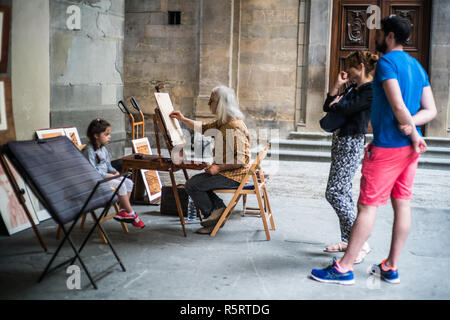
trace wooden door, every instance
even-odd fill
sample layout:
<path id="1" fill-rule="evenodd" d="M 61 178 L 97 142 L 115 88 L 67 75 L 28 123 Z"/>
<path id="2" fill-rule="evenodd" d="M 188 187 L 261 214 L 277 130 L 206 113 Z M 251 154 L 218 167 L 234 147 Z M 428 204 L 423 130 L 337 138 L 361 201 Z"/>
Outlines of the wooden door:
<path id="1" fill-rule="evenodd" d="M 329 88 L 333 85 L 339 72 L 343 70 L 343 61 L 352 51 L 359 50 L 366 50 L 376 53 L 375 44 L 375 29 L 370 30 L 366 24 L 368 18 L 367 9 L 370 5 L 376 5 L 380 7 L 381 11 L 381 19 L 391 14 L 396 14 L 410 21 L 411 27 L 411 35 L 404 50 L 419 61 L 428 73 L 430 30 L 431 0 L 334 0 L 333 9 L 330 69 Z"/>
<path id="2" fill-rule="evenodd" d="M 409 0 L 384 0 L 382 4 L 382 17 L 384 17 L 383 12 L 387 13 L 385 15 L 395 14 L 408 20 L 411 26 L 411 34 L 406 46 L 404 46 L 404 50 L 419 61 L 426 71 L 428 72 L 429 53 L 430 31 L 430 19 L 431 13 L 430 9 L 431 0 L 417 0 L 413 1 Z"/>
<path id="3" fill-rule="evenodd" d="M 366 11 L 370 5 L 377 5 L 381 8 L 381 0 L 334 0 L 333 12 L 330 67 L 330 76 L 329 87 L 333 86 L 339 72 L 343 70 L 343 60 L 352 52 L 358 50 L 368 50 L 375 53 L 375 30 L 371 30 L 366 26 L 366 22 L 369 16 Z"/>

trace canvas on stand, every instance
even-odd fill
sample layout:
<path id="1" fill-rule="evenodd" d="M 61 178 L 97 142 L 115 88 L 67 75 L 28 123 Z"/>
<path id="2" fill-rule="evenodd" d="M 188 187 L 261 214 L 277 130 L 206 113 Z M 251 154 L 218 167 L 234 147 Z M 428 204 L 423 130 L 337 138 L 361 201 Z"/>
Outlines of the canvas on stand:
<path id="1" fill-rule="evenodd" d="M 156 92 L 155 96 L 160 112 L 161 110 L 162 120 L 166 128 L 167 134 L 171 142 L 173 147 L 183 145 L 183 147 L 186 143 L 181 127 L 178 120 L 170 117 L 169 115 L 174 109 L 170 97 L 168 93 L 160 93 Z"/>

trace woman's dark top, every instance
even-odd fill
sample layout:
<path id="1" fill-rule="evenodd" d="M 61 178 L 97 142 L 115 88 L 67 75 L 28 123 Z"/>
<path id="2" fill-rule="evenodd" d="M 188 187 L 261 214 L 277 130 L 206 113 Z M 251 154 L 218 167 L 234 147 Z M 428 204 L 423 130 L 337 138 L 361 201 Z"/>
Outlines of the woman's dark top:
<path id="1" fill-rule="evenodd" d="M 368 124 L 370 119 L 370 109 L 373 97 L 372 90 L 372 82 L 369 82 L 362 85 L 357 89 L 355 84 L 347 88 L 344 93 L 344 97 L 330 109 L 330 104 L 338 95 L 331 96 L 328 92 L 323 108 L 323 112 L 338 112 L 344 114 L 348 121 L 341 127 L 338 133 L 339 136 L 344 136 L 367 133 Z"/>

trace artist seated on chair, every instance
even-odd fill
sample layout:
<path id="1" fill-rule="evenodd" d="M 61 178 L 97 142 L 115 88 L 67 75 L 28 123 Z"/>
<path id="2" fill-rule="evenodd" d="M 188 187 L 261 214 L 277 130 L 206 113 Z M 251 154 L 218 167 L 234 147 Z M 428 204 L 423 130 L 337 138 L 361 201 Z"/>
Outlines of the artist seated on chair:
<path id="1" fill-rule="evenodd" d="M 215 121 L 205 124 L 184 117 L 180 111 L 173 111 L 170 116 L 184 123 L 193 130 L 199 131 L 206 136 L 213 136 L 215 139 L 214 162 L 205 168 L 205 172 L 194 176 L 187 181 L 185 187 L 188 194 L 193 200 L 206 218 L 201 223 L 203 227 L 195 232 L 203 234 L 210 234 L 226 207 L 225 203 L 212 191 L 216 189 L 233 188 L 239 186 L 250 165 L 250 142 L 247 128 L 243 120 L 244 116 L 239 108 L 234 90 L 225 86 L 218 86 L 213 89 L 208 104 L 211 111 L 216 117 Z"/>

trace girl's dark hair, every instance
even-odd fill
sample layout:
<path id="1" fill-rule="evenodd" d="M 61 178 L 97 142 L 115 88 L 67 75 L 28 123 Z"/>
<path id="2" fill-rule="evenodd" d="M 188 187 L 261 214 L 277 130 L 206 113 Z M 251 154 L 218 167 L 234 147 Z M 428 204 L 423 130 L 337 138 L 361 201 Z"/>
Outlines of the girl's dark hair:
<path id="1" fill-rule="evenodd" d="M 387 17 L 383 18 L 380 22 L 382 31 L 386 37 L 390 32 L 393 32 L 396 43 L 402 45 L 406 45 L 411 32 L 411 27 L 409 22 L 405 19 L 393 14 Z"/>
<path id="2" fill-rule="evenodd" d="M 98 118 L 93 120 L 92 120 L 87 129 L 87 136 L 94 149 L 95 150 L 99 148 L 96 141 L 95 134 L 100 134 L 105 131 L 109 127 L 111 127 L 110 123 L 103 119 Z"/>
<path id="3" fill-rule="evenodd" d="M 346 70 L 352 67 L 357 67 L 362 63 L 364 64 L 365 70 L 365 74 L 366 76 L 373 75 L 379 56 L 368 51 L 355 51 L 350 54 L 344 61 L 345 67 Z"/>

